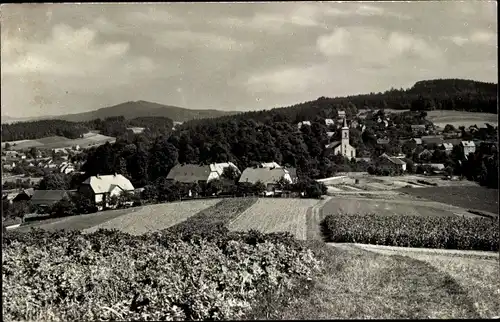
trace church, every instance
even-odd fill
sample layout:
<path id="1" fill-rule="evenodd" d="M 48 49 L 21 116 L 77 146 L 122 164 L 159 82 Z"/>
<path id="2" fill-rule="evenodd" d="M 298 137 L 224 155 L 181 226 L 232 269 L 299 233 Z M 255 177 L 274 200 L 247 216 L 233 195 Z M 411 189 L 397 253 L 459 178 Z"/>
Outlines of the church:
<path id="1" fill-rule="evenodd" d="M 341 141 L 335 141 L 325 146 L 327 149 L 331 149 L 335 155 L 339 154 L 350 159 L 356 158 L 356 149 L 350 145 L 349 140 L 349 127 L 347 126 L 347 122 L 344 117 L 344 122 L 343 126 L 341 130 Z"/>

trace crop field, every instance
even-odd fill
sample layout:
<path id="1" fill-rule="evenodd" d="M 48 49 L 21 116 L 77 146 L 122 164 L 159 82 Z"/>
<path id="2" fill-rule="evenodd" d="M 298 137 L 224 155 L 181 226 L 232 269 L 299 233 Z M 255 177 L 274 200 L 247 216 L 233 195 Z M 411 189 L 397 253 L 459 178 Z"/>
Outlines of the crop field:
<path id="1" fill-rule="evenodd" d="M 497 114 L 485 113 L 467 112 L 461 111 L 436 110 L 432 111 L 427 111 L 427 119 L 432 122 L 437 126 L 444 128 L 447 124 L 451 124 L 457 128 L 462 125 L 467 127 L 475 124 L 479 127 L 485 127 L 485 123 L 488 123 L 494 126 L 498 125 L 498 118 Z"/>
<path id="2" fill-rule="evenodd" d="M 403 188 L 399 190 L 413 196 L 465 208 L 470 209 L 486 211 L 491 213 L 498 214 L 498 189 L 489 189 L 484 187 L 478 186 L 461 187 L 457 186 L 450 186 L 448 187 L 436 187 L 420 188 L 416 189 L 412 188 Z"/>
<path id="3" fill-rule="evenodd" d="M 101 224 L 96 225 L 83 231 L 86 233 L 91 233 L 96 231 L 101 228 L 104 229 L 116 229 L 134 235 L 139 235 L 150 232 L 165 229 L 175 225 L 185 220 L 199 212 L 218 203 L 218 199 L 210 199 L 206 200 L 201 200 L 169 203 L 152 205 L 146 206 L 132 213 L 117 217 Z"/>
<path id="4" fill-rule="evenodd" d="M 288 232 L 294 235 L 298 240 L 306 240 L 306 214 L 309 208 L 318 203 L 318 200 L 307 199 L 267 198 L 261 198 L 252 206 L 241 214 L 232 222 L 228 226 L 230 230 L 237 231 L 245 231 L 253 229 L 264 233 L 279 232 Z"/>
<path id="5" fill-rule="evenodd" d="M 393 215 L 434 216 L 454 216 L 453 210 L 448 211 L 427 206 L 416 205 L 410 201 L 405 203 L 395 202 L 391 200 L 363 199 L 365 198 L 336 198 L 332 198 L 323 206 L 322 211 L 325 214 L 335 214 L 342 213 L 357 214 L 374 213 L 386 215 Z"/>

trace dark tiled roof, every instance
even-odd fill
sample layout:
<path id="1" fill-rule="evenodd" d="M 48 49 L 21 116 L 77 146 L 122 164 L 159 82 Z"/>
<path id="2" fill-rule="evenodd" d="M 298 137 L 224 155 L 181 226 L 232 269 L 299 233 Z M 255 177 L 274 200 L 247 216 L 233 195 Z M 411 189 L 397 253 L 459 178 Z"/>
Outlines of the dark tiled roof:
<path id="1" fill-rule="evenodd" d="M 341 141 L 336 141 L 332 142 L 325 146 L 328 150 L 329 149 L 335 148 L 341 144 Z"/>
<path id="2" fill-rule="evenodd" d="M 31 198 L 31 202 L 36 205 L 45 204 L 53 204 L 59 201 L 69 194 L 64 190 L 35 190 L 34 193 L 33 197 Z"/>
<path id="3" fill-rule="evenodd" d="M 265 184 L 274 183 L 280 180 L 285 174 L 284 169 L 280 168 L 271 169 L 263 168 L 246 168 L 243 172 L 241 176 L 239 181 L 240 183 L 247 182 L 254 184 L 259 181 Z"/>
<path id="4" fill-rule="evenodd" d="M 166 178 L 169 179 L 184 183 L 194 183 L 200 181 L 207 181 L 211 172 L 209 165 L 204 165 L 187 164 L 183 165 L 177 165 L 172 168 Z"/>

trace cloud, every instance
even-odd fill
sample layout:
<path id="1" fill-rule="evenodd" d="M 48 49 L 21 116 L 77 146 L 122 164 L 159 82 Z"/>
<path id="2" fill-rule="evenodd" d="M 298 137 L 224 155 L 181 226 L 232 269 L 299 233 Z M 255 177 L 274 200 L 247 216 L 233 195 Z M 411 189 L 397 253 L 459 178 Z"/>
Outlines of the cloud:
<path id="1" fill-rule="evenodd" d="M 438 59 L 442 58 L 442 54 L 437 47 L 434 47 L 423 39 L 406 33 L 396 32 L 388 32 L 381 29 L 360 27 L 353 27 L 349 28 L 337 28 L 331 33 L 318 37 L 316 44 L 318 51 L 329 58 L 335 59 L 339 56 L 348 57 L 352 59 L 356 59 L 357 64 L 361 65 L 364 63 L 378 63 L 387 65 L 393 63 L 395 58 L 400 58 L 406 55 L 410 55 L 418 59 Z"/>
<path id="2" fill-rule="evenodd" d="M 492 46 L 497 46 L 497 39 L 496 35 L 492 32 L 487 31 L 483 30 L 479 30 L 474 32 L 473 32 L 466 36 L 457 35 L 451 36 L 445 36 L 441 39 L 447 39 L 459 46 L 463 46 L 467 44 L 483 45 Z"/>
<path id="3" fill-rule="evenodd" d="M 244 84 L 249 92 L 254 93 L 267 92 L 271 91 L 276 93 L 287 94 L 306 91 L 321 83 L 325 76 L 325 70 L 322 66 L 316 65 L 315 66 L 303 67 L 290 67 L 282 69 L 278 69 L 260 74 L 252 75 Z"/>
<path id="4" fill-rule="evenodd" d="M 140 72 L 148 72 L 154 69 L 154 63 L 146 57 L 129 57 L 125 60 L 130 48 L 130 44 L 126 42 L 119 42 L 100 44 L 96 41 L 97 31 L 86 28 L 75 29 L 65 24 L 60 24 L 53 27 L 51 37 L 45 41 L 39 42 L 26 42 L 18 38 L 2 37 L 2 74 L 14 74 L 35 73 L 53 75 L 81 77 L 90 76 L 99 76 L 109 71 L 113 73 L 126 74 Z"/>
<path id="5" fill-rule="evenodd" d="M 204 48 L 206 49 L 220 51 L 239 51 L 245 49 L 249 49 L 253 46 L 251 42 L 241 41 L 237 41 L 229 37 L 205 32 L 197 32 L 186 30 L 180 30 L 176 31 L 166 31 L 157 36 L 155 41 L 157 45 L 173 49 Z"/>

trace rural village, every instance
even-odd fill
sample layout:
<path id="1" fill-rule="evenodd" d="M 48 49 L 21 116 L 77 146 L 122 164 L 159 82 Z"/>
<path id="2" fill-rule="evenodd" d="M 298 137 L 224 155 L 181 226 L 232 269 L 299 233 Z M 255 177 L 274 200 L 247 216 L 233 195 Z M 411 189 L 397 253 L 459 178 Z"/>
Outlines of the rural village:
<path id="1" fill-rule="evenodd" d="M 417 3 L 426 13 L 392 3 L 381 5 L 362 3 L 282 3 L 273 11 L 273 4 L 228 4 L 223 14 L 211 10 L 225 4 L 148 4 L 112 7 L 124 10 L 115 15 L 107 5 L 2 6 L 2 78 L 2 96 L 11 95 L 3 104 L 1 152 L 2 178 L 2 291 L 4 321 L 169 320 L 413 319 L 439 318 L 496 319 L 500 318 L 500 228 L 498 202 L 498 85 L 490 71 L 464 61 L 467 74 L 457 74 L 465 48 L 481 47 L 481 57 L 489 55 L 492 41 L 484 31 L 467 37 L 430 35 L 460 30 L 442 28 L 441 12 L 457 25 L 466 20 L 479 27 L 494 20 L 479 3 L 467 7 L 485 20 L 473 21 L 466 11 L 448 4 Z M 295 62 L 289 51 L 301 57 L 307 69 L 291 67 L 283 73 L 246 74 Z M 358 26 L 338 27 L 344 24 L 379 23 L 382 16 L 400 26 L 371 31 Z M 30 30 L 34 40 L 24 45 L 17 35 L 33 28 L 18 19 L 30 15 L 43 33 Z M 221 30 L 254 35 L 251 41 L 234 42 L 230 37 L 211 34 Z M 22 84 L 32 77 L 51 85 L 34 90 Z M 26 60 L 15 58 L 13 47 L 26 50 Z M 289 29 L 297 44 L 288 44 L 282 31 Z M 67 19 L 80 11 L 81 26 Z M 267 40 L 259 53 L 257 34 Z M 299 29 L 318 34 L 303 39 Z M 242 61 L 261 67 L 235 66 Z M 427 37 L 417 38 L 411 26 Z M 276 102 L 301 102 L 277 107 Z M 322 65 L 316 52 L 328 58 Z M 181 87 L 183 76 L 192 82 Z M 433 47 L 430 39 L 441 39 Z"/>

